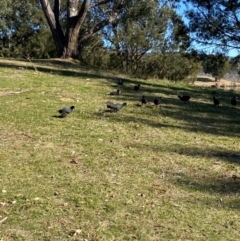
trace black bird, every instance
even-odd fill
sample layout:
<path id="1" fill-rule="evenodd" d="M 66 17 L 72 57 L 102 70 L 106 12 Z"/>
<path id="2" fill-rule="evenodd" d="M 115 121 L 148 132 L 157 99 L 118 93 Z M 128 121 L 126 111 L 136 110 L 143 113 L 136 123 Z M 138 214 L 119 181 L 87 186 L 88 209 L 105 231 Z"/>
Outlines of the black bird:
<path id="1" fill-rule="evenodd" d="M 187 95 L 183 95 L 183 96 L 178 95 L 178 98 L 182 101 L 186 103 L 187 102 L 188 102 L 191 97 Z"/>
<path id="2" fill-rule="evenodd" d="M 159 97 L 154 99 L 154 104 L 157 106 L 161 104 L 162 97 Z"/>
<path id="3" fill-rule="evenodd" d="M 140 89 L 140 84 L 134 86 L 134 90 L 137 91 Z"/>
<path id="4" fill-rule="evenodd" d="M 213 102 L 215 106 L 219 106 L 220 103 L 218 99 L 214 96 L 213 98 Z"/>
<path id="5" fill-rule="evenodd" d="M 123 85 L 123 79 L 118 79 L 117 85 L 118 84 L 119 85 Z"/>
<path id="6" fill-rule="evenodd" d="M 143 95 L 141 99 L 142 106 L 144 103 L 145 105 L 146 107 L 147 102 L 148 102 L 145 96 Z"/>
<path id="7" fill-rule="evenodd" d="M 74 110 L 75 106 L 70 106 L 72 107 L 65 107 L 61 109 L 58 111 L 61 115 L 61 117 L 65 117 L 66 116 L 72 112 Z"/>
<path id="8" fill-rule="evenodd" d="M 236 98 L 237 99 L 236 95 L 235 97 L 234 95 L 231 99 L 231 102 L 232 106 L 236 106 L 237 102 Z"/>
<path id="9" fill-rule="evenodd" d="M 118 89 L 115 91 L 110 92 L 110 95 L 119 95 L 120 94 L 120 90 Z"/>
<path id="10" fill-rule="evenodd" d="M 155 101 L 153 101 L 156 106 L 159 106 L 159 111 L 160 109 L 163 113 L 161 106 L 162 97 L 158 97 L 153 100 Z"/>
<path id="11" fill-rule="evenodd" d="M 114 111 L 115 112 L 119 111 L 121 109 L 128 104 L 124 102 L 123 104 L 116 103 L 116 104 L 113 103 L 108 101 L 107 104 L 107 108 L 108 108 Z"/>

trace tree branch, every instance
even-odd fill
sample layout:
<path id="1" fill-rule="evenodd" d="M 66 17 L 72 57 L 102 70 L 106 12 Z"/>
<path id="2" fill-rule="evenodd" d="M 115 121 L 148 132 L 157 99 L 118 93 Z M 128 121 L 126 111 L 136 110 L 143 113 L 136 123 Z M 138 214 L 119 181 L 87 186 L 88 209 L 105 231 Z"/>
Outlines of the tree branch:
<path id="1" fill-rule="evenodd" d="M 60 0 L 55 0 L 54 5 L 54 10 L 53 10 L 56 22 L 57 21 L 59 21 L 60 7 Z"/>
<path id="2" fill-rule="evenodd" d="M 87 12 L 90 6 L 90 0 L 84 0 L 79 11 L 77 18 L 76 29 L 79 30 L 82 25 L 82 24 L 84 21 L 87 14 Z"/>
<path id="3" fill-rule="evenodd" d="M 56 23 L 53 11 L 52 10 L 48 0 L 40 0 L 42 7 L 44 13 L 50 26 L 50 28 L 54 28 L 56 27 Z"/>
<path id="4" fill-rule="evenodd" d="M 60 5 L 60 0 L 55 0 L 54 9 L 54 13 L 53 11 L 48 0 L 40 0 L 41 5 L 45 16 L 50 27 L 52 33 L 54 37 L 54 41 L 59 55 L 60 55 L 64 46 L 64 34 L 62 30 L 61 26 L 59 22 L 59 15 L 60 9 L 59 11 Z"/>
<path id="5" fill-rule="evenodd" d="M 91 28 L 89 29 L 85 32 L 80 40 L 80 43 L 82 43 L 91 36 L 95 33 L 103 28 L 109 24 L 116 20 L 117 16 L 117 13 L 112 13 L 114 14 L 110 15 L 108 19 L 103 20 Z"/>
<path id="6" fill-rule="evenodd" d="M 91 4 L 90 7 L 91 8 L 101 5 L 105 4 L 110 2 L 112 0 L 102 0 L 102 1 L 95 3 Z"/>

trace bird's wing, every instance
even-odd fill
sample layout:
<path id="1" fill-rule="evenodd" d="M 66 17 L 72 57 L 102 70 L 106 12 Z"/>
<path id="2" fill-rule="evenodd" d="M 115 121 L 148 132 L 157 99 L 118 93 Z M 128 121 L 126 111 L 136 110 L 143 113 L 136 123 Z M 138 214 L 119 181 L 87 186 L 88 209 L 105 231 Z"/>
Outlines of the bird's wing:
<path id="1" fill-rule="evenodd" d="M 60 113 L 64 113 L 65 112 L 65 108 L 63 108 L 57 111 Z"/>
<path id="2" fill-rule="evenodd" d="M 115 104 L 111 102 L 107 102 L 107 108 L 115 109 L 116 108 L 116 104 Z"/>

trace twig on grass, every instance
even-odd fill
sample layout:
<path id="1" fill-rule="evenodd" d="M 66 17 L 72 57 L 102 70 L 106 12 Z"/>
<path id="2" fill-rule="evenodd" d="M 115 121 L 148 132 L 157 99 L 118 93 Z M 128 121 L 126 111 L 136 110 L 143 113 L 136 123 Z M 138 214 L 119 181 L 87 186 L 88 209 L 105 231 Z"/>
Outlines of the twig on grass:
<path id="1" fill-rule="evenodd" d="M 6 221 L 8 217 L 3 218 L 1 221 L 0 219 L 0 224 L 1 224 Z"/>

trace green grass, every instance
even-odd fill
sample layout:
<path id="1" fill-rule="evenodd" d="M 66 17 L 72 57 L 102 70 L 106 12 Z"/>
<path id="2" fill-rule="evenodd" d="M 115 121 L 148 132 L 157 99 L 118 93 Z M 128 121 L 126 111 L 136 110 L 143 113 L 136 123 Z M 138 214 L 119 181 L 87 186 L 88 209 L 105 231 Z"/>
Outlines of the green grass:
<path id="1" fill-rule="evenodd" d="M 0 127 L 0 175 L 0 240 L 6 241 L 19 240 L 47 240 L 51 241 L 72 240 L 92 241 L 97 240 L 149 240 L 217 240 L 240 240 L 240 205 L 239 201 L 240 173 L 240 107 L 231 107 L 229 99 L 233 93 L 239 95 L 236 90 L 218 90 L 219 107 L 213 107 L 211 96 L 212 89 L 177 83 L 162 81 L 126 78 L 121 95 L 113 97 L 107 94 L 116 88 L 116 74 L 84 68 L 75 63 L 56 61 L 37 61 L 32 64 L 39 70 L 35 72 L 30 62 L 0 59 L 0 96 L 1 104 Z M 144 94 L 151 100 L 156 96 L 163 96 L 162 111 L 158 112 L 151 102 L 148 107 L 137 107 L 140 97 Z M 105 112 L 107 100 L 117 102 L 128 102 L 127 106 L 117 113 Z M 65 118 L 56 118 L 58 108 L 76 105 L 75 111 Z M 177 97 L 177 93 L 190 93 L 192 98 L 189 104 L 182 103 Z M 135 83 L 141 83 L 141 90 L 138 94 L 132 90 Z"/>

